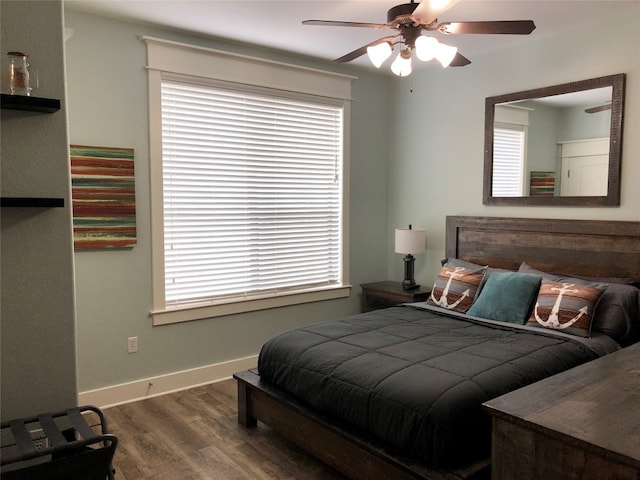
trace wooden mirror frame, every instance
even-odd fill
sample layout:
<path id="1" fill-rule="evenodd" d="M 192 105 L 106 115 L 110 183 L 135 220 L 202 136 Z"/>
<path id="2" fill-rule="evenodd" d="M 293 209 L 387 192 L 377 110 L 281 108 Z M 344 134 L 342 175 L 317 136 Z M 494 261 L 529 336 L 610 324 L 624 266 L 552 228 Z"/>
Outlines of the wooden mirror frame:
<path id="1" fill-rule="evenodd" d="M 623 131 L 623 117 L 626 75 L 622 73 L 613 75 L 507 94 L 486 98 L 485 105 L 485 140 L 483 186 L 483 204 L 488 205 L 513 206 L 584 206 L 589 207 L 620 206 L 621 160 L 622 139 Z M 495 104 L 552 96 L 604 87 L 612 87 L 612 98 L 608 179 L 607 196 L 544 196 L 498 197 L 492 197 L 493 146 Z"/>

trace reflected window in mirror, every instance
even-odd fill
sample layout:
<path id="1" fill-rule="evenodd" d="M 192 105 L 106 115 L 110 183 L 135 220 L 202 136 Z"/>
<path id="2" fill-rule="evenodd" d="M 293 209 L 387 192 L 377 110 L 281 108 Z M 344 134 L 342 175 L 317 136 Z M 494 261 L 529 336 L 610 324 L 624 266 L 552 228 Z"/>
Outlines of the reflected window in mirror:
<path id="1" fill-rule="evenodd" d="M 485 116 L 485 164 L 483 202 L 490 205 L 577 205 L 594 206 L 619 205 L 620 183 L 620 163 L 625 74 L 611 76 L 487 98 Z"/>
<path id="2" fill-rule="evenodd" d="M 496 105 L 494 123 L 494 143 L 492 191 L 495 196 L 504 197 L 519 197 L 525 195 L 526 187 L 526 177 L 525 173 L 528 169 L 527 160 L 527 143 L 529 119 L 528 114 L 528 109 L 513 105 Z"/>

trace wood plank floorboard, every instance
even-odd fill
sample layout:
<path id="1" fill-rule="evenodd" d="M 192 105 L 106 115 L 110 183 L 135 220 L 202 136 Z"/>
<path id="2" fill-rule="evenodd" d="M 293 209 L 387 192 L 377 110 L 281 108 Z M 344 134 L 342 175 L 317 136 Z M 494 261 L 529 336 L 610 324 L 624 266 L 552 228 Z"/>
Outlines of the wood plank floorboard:
<path id="1" fill-rule="evenodd" d="M 227 380 L 217 383 L 104 409 L 109 431 L 117 436 L 119 441 L 114 458 L 115 480 L 253 480 L 272 479 L 295 480 L 346 480 L 343 476 L 282 438 L 261 423 L 255 428 L 245 428 L 237 423 L 237 389 L 235 380 Z"/>

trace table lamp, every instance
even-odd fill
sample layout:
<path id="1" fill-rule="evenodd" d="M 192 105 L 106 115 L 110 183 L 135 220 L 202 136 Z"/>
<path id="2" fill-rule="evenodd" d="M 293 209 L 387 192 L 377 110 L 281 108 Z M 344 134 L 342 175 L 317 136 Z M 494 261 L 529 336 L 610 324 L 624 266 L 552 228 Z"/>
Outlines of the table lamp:
<path id="1" fill-rule="evenodd" d="M 402 283 L 403 289 L 407 290 L 414 289 L 419 287 L 414 278 L 414 254 L 425 252 L 426 246 L 426 234 L 424 229 L 413 229 L 411 224 L 408 229 L 395 228 L 395 252 L 405 254 L 404 261 L 404 279 Z"/>

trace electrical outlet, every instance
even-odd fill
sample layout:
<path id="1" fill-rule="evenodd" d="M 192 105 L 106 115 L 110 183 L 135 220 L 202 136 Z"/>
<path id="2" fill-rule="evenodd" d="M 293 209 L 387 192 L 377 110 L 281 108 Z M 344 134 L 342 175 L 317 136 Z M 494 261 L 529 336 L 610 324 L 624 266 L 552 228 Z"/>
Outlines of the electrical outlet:
<path id="1" fill-rule="evenodd" d="M 30 431 L 30 434 L 33 445 L 36 450 L 40 450 L 44 449 L 48 447 L 48 439 L 43 430 L 41 428 L 36 430 Z"/>
<path id="2" fill-rule="evenodd" d="M 133 337 L 129 337 L 127 341 L 127 349 L 128 353 L 134 353 L 138 352 L 138 338 L 139 337 L 135 336 Z"/>

